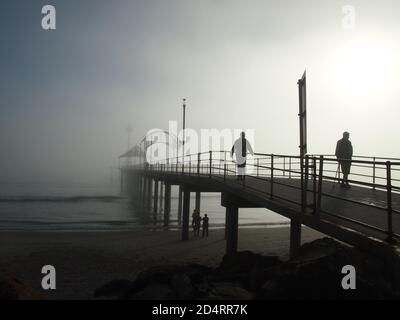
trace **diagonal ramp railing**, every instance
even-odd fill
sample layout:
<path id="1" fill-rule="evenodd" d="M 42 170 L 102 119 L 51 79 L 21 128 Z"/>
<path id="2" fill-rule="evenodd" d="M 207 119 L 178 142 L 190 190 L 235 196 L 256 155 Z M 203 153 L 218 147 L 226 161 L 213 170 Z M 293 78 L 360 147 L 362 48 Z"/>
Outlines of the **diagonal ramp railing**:
<path id="1" fill-rule="evenodd" d="M 349 182 L 357 190 L 341 190 L 337 184 L 341 181 L 341 175 L 339 162 L 334 155 L 307 155 L 304 160 L 304 175 L 307 198 L 307 212 L 318 218 L 322 215 L 326 216 L 384 234 L 391 240 L 400 236 L 400 159 L 376 157 L 354 156 L 351 161 L 351 172 Z M 262 194 L 271 200 L 282 201 L 295 208 L 301 208 L 301 200 L 299 196 L 286 196 L 290 194 L 300 195 L 302 187 L 301 183 L 300 156 L 257 153 L 248 157 L 246 164 L 246 178 L 235 182 L 236 170 L 236 164 L 228 151 L 210 151 L 175 157 L 151 163 L 142 163 L 133 168 L 149 171 L 153 171 L 165 174 L 205 177 L 227 183 L 238 185 L 246 191 Z M 360 214 L 355 216 L 340 214 L 340 208 L 347 206 L 358 206 L 360 211 L 371 211 L 369 218 Z M 377 222 L 382 220 L 382 213 L 386 214 L 385 223 Z M 377 219 L 370 219 L 373 215 L 377 214 Z M 133 167 L 125 167 L 121 169 L 128 169 Z"/>

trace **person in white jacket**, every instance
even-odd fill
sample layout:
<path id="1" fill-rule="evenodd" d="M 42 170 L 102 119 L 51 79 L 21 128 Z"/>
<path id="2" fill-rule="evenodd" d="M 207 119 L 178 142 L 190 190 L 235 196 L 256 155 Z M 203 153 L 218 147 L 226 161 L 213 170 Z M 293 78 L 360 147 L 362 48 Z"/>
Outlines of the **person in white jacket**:
<path id="1" fill-rule="evenodd" d="M 231 150 L 231 157 L 233 157 L 234 152 L 236 156 L 237 172 L 237 176 L 238 180 L 244 180 L 246 173 L 246 164 L 247 154 L 255 155 L 254 154 L 253 150 L 249 142 L 245 137 L 245 132 L 241 132 L 241 137 L 235 141 L 233 146 Z"/>

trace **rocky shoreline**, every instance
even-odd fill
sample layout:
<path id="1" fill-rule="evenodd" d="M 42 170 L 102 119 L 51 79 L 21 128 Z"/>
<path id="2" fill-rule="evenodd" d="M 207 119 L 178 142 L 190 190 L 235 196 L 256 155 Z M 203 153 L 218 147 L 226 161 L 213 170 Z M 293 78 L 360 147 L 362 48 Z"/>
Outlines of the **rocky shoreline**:
<path id="1" fill-rule="evenodd" d="M 277 299 L 396 299 L 400 297 L 391 286 L 385 265 L 380 261 L 356 249 L 349 247 L 330 238 L 324 238 L 313 241 L 302 246 L 299 257 L 288 261 L 282 261 L 276 256 L 265 256 L 246 251 L 239 252 L 233 255 L 225 255 L 218 268 L 211 268 L 198 264 L 157 266 L 146 270 L 138 274 L 135 280 L 114 280 L 95 290 L 94 297 L 141 300 L 229 300 L 238 299 L 242 300 Z M 341 269 L 346 265 L 351 265 L 355 267 L 356 273 L 356 290 L 344 290 L 342 286 L 342 280 L 344 276 Z"/>

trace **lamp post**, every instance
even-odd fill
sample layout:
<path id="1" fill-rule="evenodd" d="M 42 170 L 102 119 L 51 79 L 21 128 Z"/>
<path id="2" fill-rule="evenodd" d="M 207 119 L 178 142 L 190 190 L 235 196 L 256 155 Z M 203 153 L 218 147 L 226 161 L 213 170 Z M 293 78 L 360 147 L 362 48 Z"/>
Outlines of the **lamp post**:
<path id="1" fill-rule="evenodd" d="M 185 126 L 186 108 L 186 100 L 187 99 L 183 98 L 183 129 L 182 133 L 183 139 L 182 146 L 182 164 L 184 164 L 185 148 Z"/>

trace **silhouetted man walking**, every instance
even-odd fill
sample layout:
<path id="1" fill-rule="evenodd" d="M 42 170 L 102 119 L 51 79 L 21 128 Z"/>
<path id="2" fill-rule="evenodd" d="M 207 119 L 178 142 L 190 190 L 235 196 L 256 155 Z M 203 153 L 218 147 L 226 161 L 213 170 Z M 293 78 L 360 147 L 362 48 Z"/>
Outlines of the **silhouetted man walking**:
<path id="1" fill-rule="evenodd" d="M 351 143 L 349 139 L 350 134 L 348 132 L 344 132 L 343 134 L 343 138 L 338 141 L 337 144 L 335 154 L 340 164 L 343 176 L 341 187 L 350 188 L 350 186 L 348 180 L 348 176 L 350 172 L 351 165 L 351 161 L 353 153 L 353 148 Z"/>
<path id="2" fill-rule="evenodd" d="M 208 238 L 208 231 L 209 223 L 209 219 L 207 215 L 208 214 L 205 214 L 203 220 L 203 230 L 202 235 L 203 237 L 207 236 Z"/>
<path id="3" fill-rule="evenodd" d="M 240 138 L 235 141 L 233 146 L 231 150 L 231 158 L 235 152 L 236 156 L 237 170 L 238 180 L 243 180 L 245 176 L 246 172 L 245 167 L 246 169 L 246 162 L 247 154 L 249 153 L 253 155 L 254 153 L 252 148 L 250 144 L 246 138 L 245 137 L 245 132 L 242 132 Z"/>

